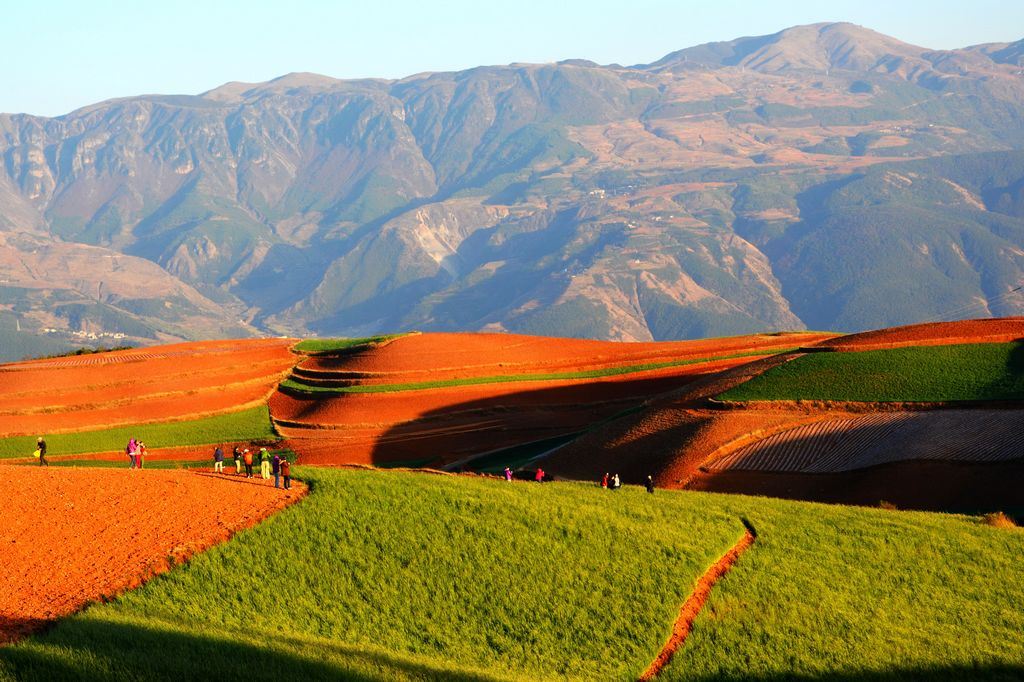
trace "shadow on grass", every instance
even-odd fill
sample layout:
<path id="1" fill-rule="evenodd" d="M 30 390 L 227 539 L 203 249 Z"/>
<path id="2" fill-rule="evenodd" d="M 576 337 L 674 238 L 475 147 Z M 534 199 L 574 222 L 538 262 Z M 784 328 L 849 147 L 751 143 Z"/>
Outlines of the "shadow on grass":
<path id="1" fill-rule="evenodd" d="M 979 664 L 975 665 L 957 665 L 926 667 L 896 667 L 882 671 L 844 671 L 815 674 L 784 673 L 772 674 L 748 674 L 698 675 L 685 678 L 691 682 L 953 682 L 960 681 L 1019 682 L 1024 679 L 1024 664 Z"/>
<path id="2" fill-rule="evenodd" d="M 294 639 L 263 631 L 193 633 L 178 629 L 96 619 L 86 616 L 65 621 L 49 632 L 15 646 L 0 648 L 0 680 L 178 680 L 209 679 L 258 681 L 299 680 L 451 680 L 458 682 L 501 679 L 452 668 L 443 668 L 382 651 L 374 651 L 331 642 Z"/>

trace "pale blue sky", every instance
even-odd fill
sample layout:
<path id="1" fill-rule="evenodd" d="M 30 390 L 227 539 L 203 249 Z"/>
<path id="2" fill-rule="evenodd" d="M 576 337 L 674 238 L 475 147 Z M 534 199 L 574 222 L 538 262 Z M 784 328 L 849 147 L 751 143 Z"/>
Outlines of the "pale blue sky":
<path id="1" fill-rule="evenodd" d="M 232 80 L 263 81 L 294 71 L 311 71 L 335 77 L 399 77 L 423 71 L 454 70 L 480 65 L 585 58 L 601 63 L 649 63 L 671 51 L 705 42 L 772 33 L 792 25 L 828 21 L 850 21 L 929 48 L 950 48 L 985 42 L 1004 42 L 1024 38 L 1024 0 L 891 1 L 867 0 L 617 0 L 613 2 L 564 0 L 417 0 L 413 1 L 285 0 L 169 0 L 165 2 L 112 0 L 0 0 L 0 111 L 55 115 L 104 99 L 148 93 L 196 94 Z"/>

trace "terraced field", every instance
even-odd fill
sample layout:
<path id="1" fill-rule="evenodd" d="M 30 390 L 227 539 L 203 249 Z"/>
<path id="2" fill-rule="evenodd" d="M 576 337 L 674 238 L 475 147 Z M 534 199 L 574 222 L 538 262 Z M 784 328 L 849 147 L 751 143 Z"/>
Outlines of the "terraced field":
<path id="1" fill-rule="evenodd" d="M 307 463 L 409 463 L 443 465 L 488 452 L 580 432 L 663 393 L 679 389 L 698 378 L 803 344 L 832 336 L 821 334 L 776 334 L 693 342 L 630 344 L 496 334 L 424 334 L 401 337 L 367 349 L 349 350 L 333 357 L 315 356 L 302 362 L 269 403 L 277 428 Z"/>
<path id="2" fill-rule="evenodd" d="M 924 412 L 889 412 L 842 419 L 828 419 L 780 432 L 741 448 L 704 466 L 711 471 L 745 470 L 796 473 L 837 473 L 909 460 L 928 460 L 974 462 L 1002 462 L 1024 457 L 1024 431 L 1021 412 L 1014 410 L 941 410 Z"/>
<path id="3" fill-rule="evenodd" d="M 0 366 L 0 436 L 50 434 L 134 424 L 191 419 L 232 412 L 265 404 L 267 398 L 294 363 L 288 338 L 200 342 L 167 346 L 156 349 L 121 351 L 64 359 L 33 361 Z"/>

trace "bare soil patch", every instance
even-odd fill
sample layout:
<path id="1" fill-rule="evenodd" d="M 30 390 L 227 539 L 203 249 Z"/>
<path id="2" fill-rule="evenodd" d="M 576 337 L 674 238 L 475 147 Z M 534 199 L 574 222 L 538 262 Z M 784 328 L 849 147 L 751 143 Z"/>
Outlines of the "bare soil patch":
<path id="1" fill-rule="evenodd" d="M 65 432 L 82 429 L 94 429 L 126 424 L 185 419 L 233 411 L 265 400 L 295 362 L 289 339 L 254 339 L 250 340 L 211 341 L 77 357 L 25 362 L 0 366 L 0 436 Z"/>
<path id="2" fill-rule="evenodd" d="M 10 641 L 97 600 L 134 588 L 150 577 L 252 525 L 305 495 L 305 488 L 297 482 L 290 492 L 237 478 L 182 472 L 0 466 L 5 484 L 18 492 L 8 501 L 0 534 L 4 570 L 0 572 L 0 642 Z"/>

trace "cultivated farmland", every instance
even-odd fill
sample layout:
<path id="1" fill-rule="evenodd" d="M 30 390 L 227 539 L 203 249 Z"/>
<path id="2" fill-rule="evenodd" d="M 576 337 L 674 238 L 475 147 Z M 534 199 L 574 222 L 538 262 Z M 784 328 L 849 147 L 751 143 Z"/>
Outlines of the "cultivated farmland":
<path id="1" fill-rule="evenodd" d="M 968 517 L 865 510 L 749 498 L 662 491 L 652 497 L 634 486 L 613 493 L 590 485 L 509 483 L 468 477 L 303 469 L 312 491 L 304 501 L 113 602 L 92 607 L 46 633 L 0 651 L 0 674 L 33 681 L 101 665 L 106 676 L 175 680 L 201 673 L 223 679 L 542 679 L 637 679 L 667 642 L 678 610 L 700 575 L 744 535 L 744 519 L 758 537 L 712 590 L 688 638 L 657 679 L 766 679 L 807 676 L 919 678 L 924 670 L 951 679 L 1007 680 L 1024 665 L 1024 612 L 1013 606 L 1024 601 L 1019 555 L 1024 549 L 1024 534 L 987 527 Z"/>

